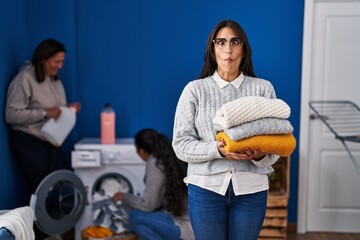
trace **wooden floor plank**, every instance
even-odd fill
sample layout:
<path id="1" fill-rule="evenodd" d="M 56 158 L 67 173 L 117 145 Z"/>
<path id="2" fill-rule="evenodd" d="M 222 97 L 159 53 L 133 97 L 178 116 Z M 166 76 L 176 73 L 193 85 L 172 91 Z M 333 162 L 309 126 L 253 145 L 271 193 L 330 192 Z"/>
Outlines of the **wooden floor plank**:
<path id="1" fill-rule="evenodd" d="M 360 234 L 350 233 L 310 233 L 302 234 L 292 233 L 288 233 L 286 239 L 289 240 L 360 240 Z"/>

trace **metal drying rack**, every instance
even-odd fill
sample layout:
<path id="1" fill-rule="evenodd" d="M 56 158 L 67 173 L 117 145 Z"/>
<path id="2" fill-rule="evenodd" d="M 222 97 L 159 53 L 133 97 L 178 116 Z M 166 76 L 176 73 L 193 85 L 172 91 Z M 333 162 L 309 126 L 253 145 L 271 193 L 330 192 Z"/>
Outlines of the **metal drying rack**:
<path id="1" fill-rule="evenodd" d="M 348 146 L 346 142 L 351 142 L 360 143 L 360 108 L 354 103 L 350 101 L 345 100 L 343 101 L 310 101 L 309 104 L 310 108 L 315 112 L 316 116 L 312 115 L 311 116 L 312 119 L 316 118 L 320 118 L 324 124 L 328 127 L 333 134 L 335 134 L 335 138 L 341 141 L 349 155 L 355 167 L 360 175 L 360 164 L 355 158 Z"/>

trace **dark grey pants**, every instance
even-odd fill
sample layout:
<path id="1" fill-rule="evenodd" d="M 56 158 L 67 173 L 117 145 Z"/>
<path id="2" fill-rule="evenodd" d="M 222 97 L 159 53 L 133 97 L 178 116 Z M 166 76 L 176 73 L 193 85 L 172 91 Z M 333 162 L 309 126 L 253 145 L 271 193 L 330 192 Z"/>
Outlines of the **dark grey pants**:
<path id="1" fill-rule="evenodd" d="M 30 194 L 34 193 L 37 187 L 43 178 L 47 175 L 53 171 L 60 169 L 69 169 L 68 165 L 66 162 L 62 149 L 54 146 L 50 143 L 39 139 L 33 136 L 23 132 L 9 129 L 9 138 L 11 151 L 14 159 L 16 163 L 19 167 L 27 182 L 29 186 Z"/>

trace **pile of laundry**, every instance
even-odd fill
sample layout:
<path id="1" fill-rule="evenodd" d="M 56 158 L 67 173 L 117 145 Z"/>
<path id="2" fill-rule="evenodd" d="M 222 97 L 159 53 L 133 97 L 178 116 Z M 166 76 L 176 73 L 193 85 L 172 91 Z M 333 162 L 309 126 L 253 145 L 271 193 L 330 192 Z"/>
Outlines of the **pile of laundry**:
<path id="1" fill-rule="evenodd" d="M 280 99 L 272 99 L 256 96 L 247 96 L 224 104 L 216 113 L 213 123 L 215 130 L 217 131 L 216 140 L 220 140 L 225 142 L 225 149 L 230 152 L 241 152 L 245 148 L 253 149 L 258 146 L 261 152 L 268 152 L 280 156 L 290 156 L 296 147 L 296 140 L 292 133 L 293 127 L 288 119 L 290 116 L 291 110 L 287 103 Z"/>
<path id="2" fill-rule="evenodd" d="M 115 177 L 110 177 L 103 180 L 100 185 L 98 190 L 93 192 L 93 200 L 92 204 L 93 214 L 94 226 L 90 226 L 86 229 L 83 230 L 83 236 L 92 237 L 104 238 L 119 234 L 123 235 L 131 232 L 128 222 L 128 214 L 121 202 L 114 202 L 112 198 L 114 194 L 118 192 L 122 192 L 126 193 L 131 191 L 129 184 L 124 179 Z"/>
<path id="3" fill-rule="evenodd" d="M 20 207 L 8 211 L 0 215 L 0 240 L 31 240 L 35 239 L 35 235 L 33 229 L 34 213 L 32 208 L 28 206 Z"/>

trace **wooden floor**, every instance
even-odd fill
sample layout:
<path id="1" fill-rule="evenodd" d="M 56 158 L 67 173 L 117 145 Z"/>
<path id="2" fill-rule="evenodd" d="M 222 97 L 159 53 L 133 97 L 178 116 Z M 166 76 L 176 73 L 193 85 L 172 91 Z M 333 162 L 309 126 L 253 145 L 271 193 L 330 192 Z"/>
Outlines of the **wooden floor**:
<path id="1" fill-rule="evenodd" d="M 310 233 L 302 234 L 292 233 L 288 233 L 286 239 L 289 240 L 360 240 L 360 234 L 346 233 Z"/>

